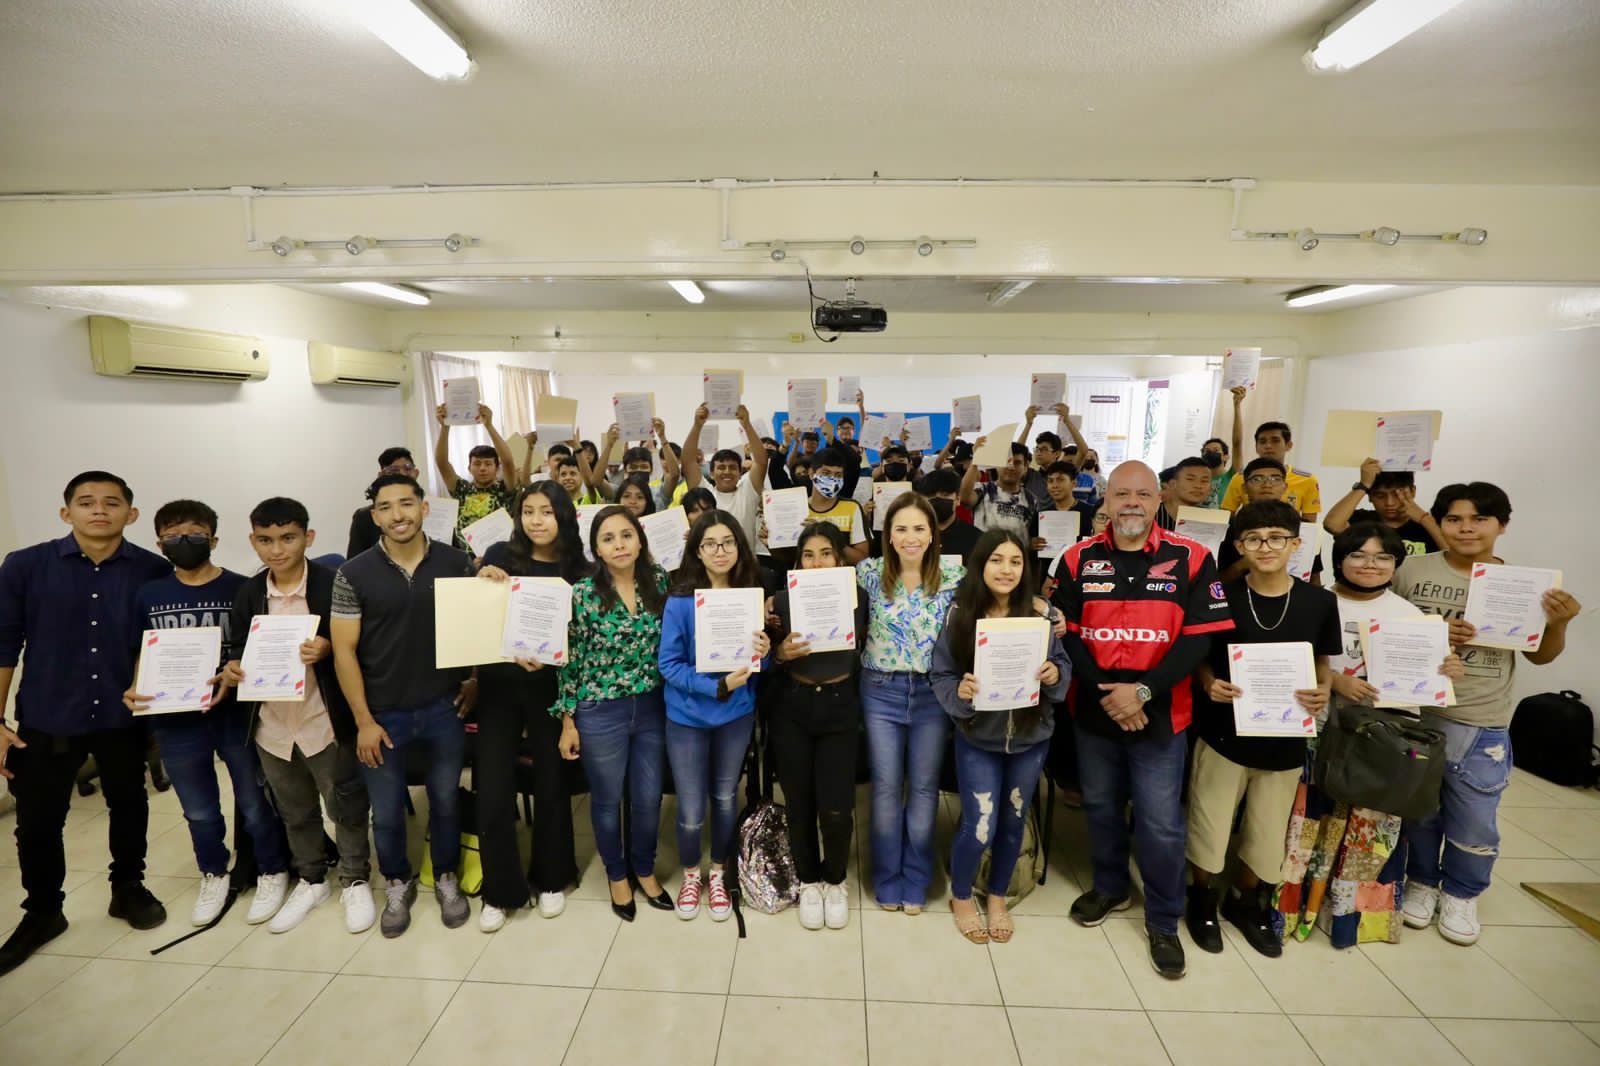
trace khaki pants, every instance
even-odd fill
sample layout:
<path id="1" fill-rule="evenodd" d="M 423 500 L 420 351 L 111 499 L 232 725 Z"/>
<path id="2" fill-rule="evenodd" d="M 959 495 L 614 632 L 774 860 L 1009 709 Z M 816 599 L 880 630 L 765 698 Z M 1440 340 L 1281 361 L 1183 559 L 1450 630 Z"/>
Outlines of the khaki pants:
<path id="1" fill-rule="evenodd" d="M 1276 771 L 1252 769 L 1233 762 L 1201 740 L 1196 743 L 1192 769 L 1186 854 L 1193 866 L 1212 874 L 1221 872 L 1225 864 L 1235 814 L 1242 799 L 1246 804 L 1238 851 L 1241 860 L 1262 882 L 1277 883 L 1286 852 L 1287 828 L 1301 774 L 1300 768 Z"/>

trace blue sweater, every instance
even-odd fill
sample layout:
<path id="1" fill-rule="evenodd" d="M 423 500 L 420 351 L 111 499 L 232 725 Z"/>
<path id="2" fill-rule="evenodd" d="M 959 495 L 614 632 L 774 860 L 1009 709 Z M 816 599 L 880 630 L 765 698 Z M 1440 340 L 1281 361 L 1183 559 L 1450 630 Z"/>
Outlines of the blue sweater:
<path id="1" fill-rule="evenodd" d="M 748 683 L 732 692 L 726 701 L 717 700 L 718 681 L 725 675 L 698 673 L 695 664 L 695 622 L 693 596 L 670 596 L 667 601 L 663 617 L 659 657 L 660 671 L 665 682 L 664 695 L 668 719 L 681 725 L 707 729 L 715 728 L 754 712 L 758 675 L 752 676 Z M 763 670 L 769 664 L 764 659 Z"/>

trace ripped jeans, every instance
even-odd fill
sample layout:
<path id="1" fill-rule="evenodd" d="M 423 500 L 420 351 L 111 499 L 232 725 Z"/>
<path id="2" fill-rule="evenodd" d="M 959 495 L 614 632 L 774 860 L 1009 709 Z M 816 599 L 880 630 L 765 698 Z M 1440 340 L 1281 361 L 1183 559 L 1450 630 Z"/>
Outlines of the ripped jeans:
<path id="1" fill-rule="evenodd" d="M 1446 771 L 1443 778 L 1440 809 L 1425 819 L 1405 821 L 1404 830 L 1408 843 L 1407 877 L 1430 886 L 1440 886 L 1446 894 L 1461 899 L 1474 899 L 1488 889 L 1500 839 L 1495 817 L 1501 796 L 1509 784 L 1512 767 L 1511 741 L 1507 729 L 1470 726 L 1424 713 L 1425 725 L 1443 730 L 1446 737 Z"/>
<path id="2" fill-rule="evenodd" d="M 1049 747 L 1048 740 L 1011 753 L 985 750 L 970 744 L 958 727 L 954 737 L 954 760 L 962 807 L 960 825 L 953 843 L 950 875 L 951 895 L 963 901 L 972 897 L 974 879 L 984 850 L 992 849 L 987 892 L 1004 898 L 1020 853 L 1028 807 L 1034 795 Z"/>

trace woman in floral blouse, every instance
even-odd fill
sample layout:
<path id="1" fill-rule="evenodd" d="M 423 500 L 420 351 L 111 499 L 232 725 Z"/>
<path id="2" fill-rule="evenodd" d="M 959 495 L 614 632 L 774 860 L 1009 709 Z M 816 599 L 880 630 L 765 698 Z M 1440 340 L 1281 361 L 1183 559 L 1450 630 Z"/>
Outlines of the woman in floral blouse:
<path id="1" fill-rule="evenodd" d="M 610 886 L 612 909 L 622 919 L 631 922 L 637 913 L 629 877 L 635 878 L 653 907 L 671 910 L 674 903 L 654 876 L 662 785 L 665 715 L 658 659 L 667 580 L 665 571 L 653 563 L 639 519 L 623 507 L 609 506 L 599 512 L 590 530 L 591 552 L 599 563 L 595 575 L 576 584 L 569 633 L 569 663 L 561 672 L 561 697 L 553 711 L 562 717 L 561 754 L 570 760 L 582 756 L 591 791 L 590 807 L 597 845 Z M 625 779 L 630 790 L 631 828 L 628 842 L 622 840 L 621 799 Z"/>
<path id="2" fill-rule="evenodd" d="M 872 799 L 870 835 L 875 896 L 881 908 L 921 914 L 932 875 L 939 774 L 951 725 L 933 691 L 929 678 L 934 648 L 964 570 L 959 561 L 940 558 L 937 519 L 926 497 L 908 492 L 896 498 L 883 519 L 883 558 L 865 560 L 857 566 L 857 581 L 868 597 L 868 628 L 861 673 L 861 698 L 871 766 Z"/>

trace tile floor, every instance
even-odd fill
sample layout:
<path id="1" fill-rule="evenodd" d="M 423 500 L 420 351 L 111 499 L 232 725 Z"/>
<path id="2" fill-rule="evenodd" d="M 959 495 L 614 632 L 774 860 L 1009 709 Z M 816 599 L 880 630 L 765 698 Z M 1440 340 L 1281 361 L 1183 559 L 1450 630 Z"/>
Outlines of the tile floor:
<path id="1" fill-rule="evenodd" d="M 749 916 L 749 938 L 704 917 L 688 924 L 644 907 L 631 926 L 612 917 L 582 798 L 575 816 L 584 878 L 561 918 L 547 921 L 525 911 L 495 935 L 443 929 L 426 894 L 405 937 L 348 936 L 335 902 L 286 937 L 245 926 L 238 905 L 222 925 L 155 959 L 147 951 L 185 931 L 196 887 L 188 835 L 172 792 L 153 797 L 149 885 L 170 906 L 167 926 L 140 934 L 105 916 L 105 813 L 99 797 L 76 801 L 67 827 L 69 932 L 0 984 L 0 1061 L 6 1066 L 159 1063 L 463 1062 L 477 1066 L 651 1062 L 919 1066 L 938 1064 L 1316 1064 L 1600 1064 L 1600 945 L 1519 889 L 1518 881 L 1600 879 L 1600 793 L 1578 793 L 1518 773 L 1502 807 L 1507 849 L 1481 907 L 1485 935 L 1472 949 L 1448 945 L 1434 931 L 1407 932 L 1403 942 L 1335 953 L 1320 935 L 1273 961 L 1256 956 L 1233 934 L 1220 957 L 1190 950 L 1188 978 L 1164 982 L 1149 967 L 1137 907 L 1091 931 L 1074 926 L 1066 914 L 1088 873 L 1081 815 L 1059 809 L 1049 879 L 1017 908 L 1017 935 L 1009 945 L 969 946 L 950 927 L 943 882 L 921 918 L 860 908 L 864 843 L 851 870 L 853 919 L 845 931 L 805 932 L 793 913 Z M 0 937 L 15 923 L 20 894 L 14 849 L 0 847 Z M 664 815 L 661 873 L 669 872 L 670 808 Z"/>

